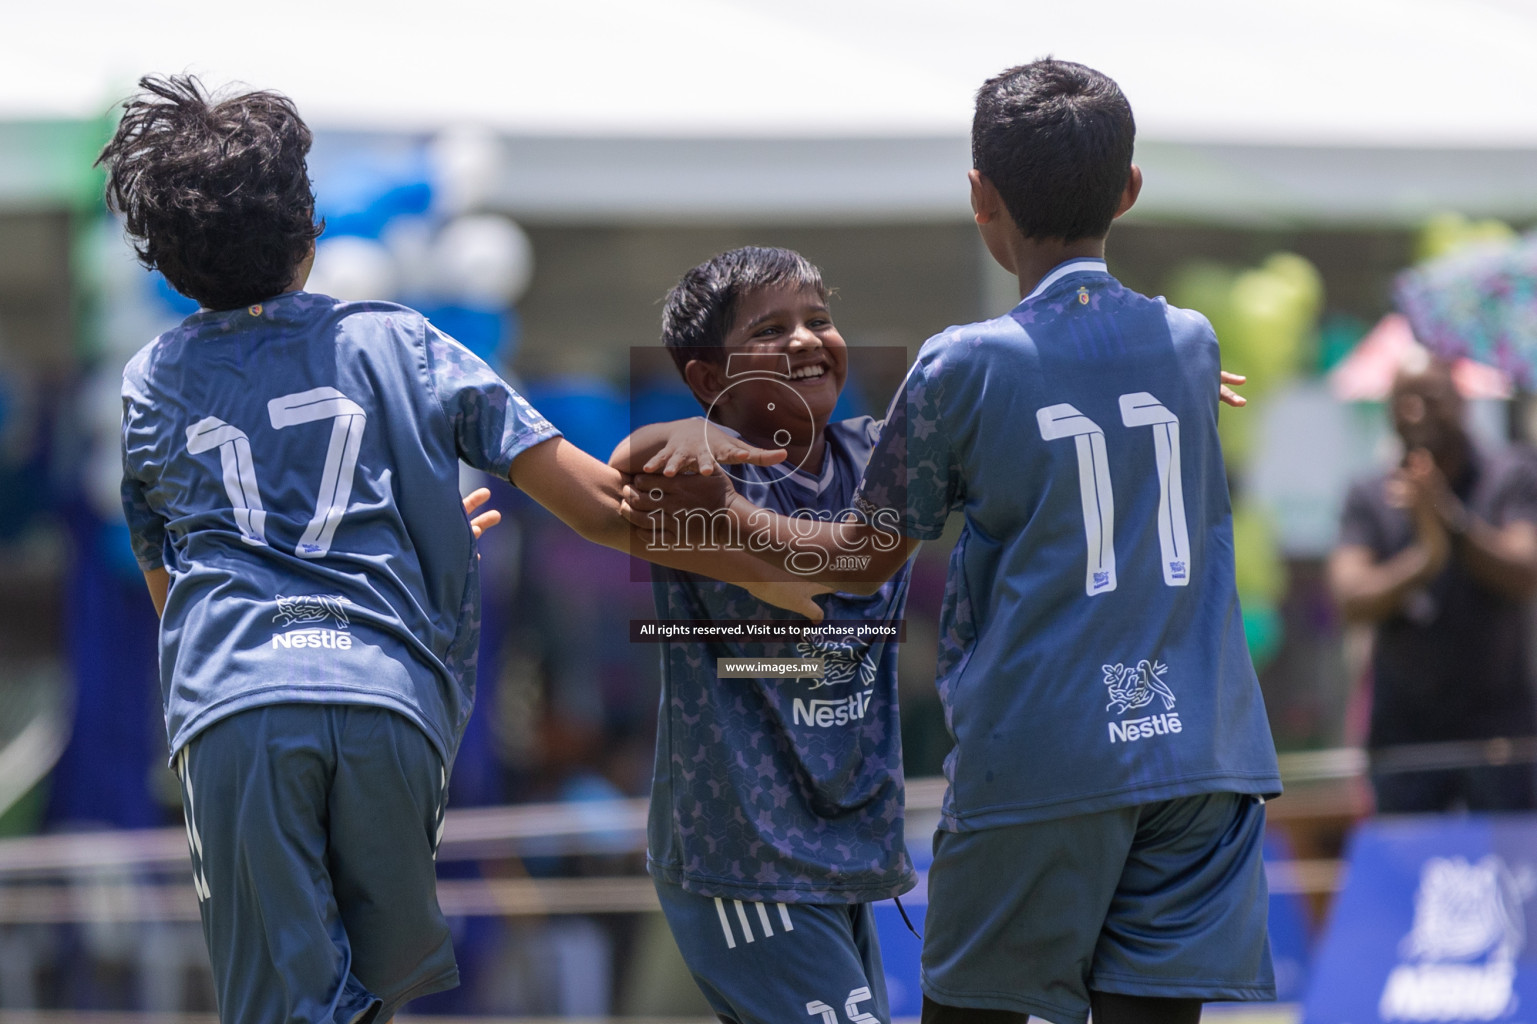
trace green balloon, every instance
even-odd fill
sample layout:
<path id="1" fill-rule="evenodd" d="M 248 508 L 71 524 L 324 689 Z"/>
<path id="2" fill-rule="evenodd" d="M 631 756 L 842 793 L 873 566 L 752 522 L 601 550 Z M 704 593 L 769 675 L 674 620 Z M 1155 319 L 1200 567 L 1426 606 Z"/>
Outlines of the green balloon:
<path id="1" fill-rule="evenodd" d="M 1267 605 L 1243 608 L 1242 621 L 1252 661 L 1257 671 L 1270 663 L 1279 652 L 1284 633 L 1284 626 L 1278 610 Z"/>

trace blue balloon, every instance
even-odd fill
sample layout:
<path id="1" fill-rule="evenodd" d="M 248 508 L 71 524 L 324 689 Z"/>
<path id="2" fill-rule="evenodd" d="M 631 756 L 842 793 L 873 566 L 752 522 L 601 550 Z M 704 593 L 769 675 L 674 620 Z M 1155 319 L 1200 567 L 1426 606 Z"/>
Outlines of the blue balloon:
<path id="1" fill-rule="evenodd" d="M 622 393 L 606 380 L 595 376 L 574 375 L 528 382 L 522 390 L 532 405 L 563 433 L 568 441 L 597 458 L 606 460 L 610 452 L 631 431 L 627 404 Z"/>
<path id="2" fill-rule="evenodd" d="M 318 218 L 325 218 L 327 236 L 347 235 L 377 239 L 391 219 L 400 216 L 425 214 L 431 207 L 433 194 L 425 152 L 418 148 L 402 154 L 371 152 L 356 146 L 334 159 L 312 161 Z"/>

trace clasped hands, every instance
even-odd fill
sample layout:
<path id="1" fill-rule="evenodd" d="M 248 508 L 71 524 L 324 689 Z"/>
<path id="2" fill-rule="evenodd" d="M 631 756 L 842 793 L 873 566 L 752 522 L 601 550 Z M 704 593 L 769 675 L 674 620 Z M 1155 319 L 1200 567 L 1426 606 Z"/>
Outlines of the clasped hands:
<path id="1" fill-rule="evenodd" d="M 1417 543 L 1424 549 L 1428 560 L 1427 575 L 1437 573 L 1445 565 L 1451 554 L 1453 539 L 1465 535 L 1470 513 L 1452 490 L 1449 483 L 1429 452 L 1423 449 L 1413 449 L 1406 453 L 1403 465 L 1389 479 L 1387 496 L 1391 505 L 1407 510 L 1414 526 Z"/>

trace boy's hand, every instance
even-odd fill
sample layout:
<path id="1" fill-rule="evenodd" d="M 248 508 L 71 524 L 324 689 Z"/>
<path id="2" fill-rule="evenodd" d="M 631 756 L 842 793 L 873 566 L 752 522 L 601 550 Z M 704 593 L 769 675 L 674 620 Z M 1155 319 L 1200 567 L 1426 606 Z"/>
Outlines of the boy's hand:
<path id="1" fill-rule="evenodd" d="M 760 449 L 722 430 L 701 417 L 682 422 L 668 437 L 664 444 L 641 468 L 647 474 L 659 473 L 671 478 L 681 473 L 696 473 L 706 476 L 712 475 L 718 465 L 749 463 L 759 465 L 771 465 L 782 461 L 788 456 L 784 449 Z"/>
<path id="2" fill-rule="evenodd" d="M 760 601 L 804 616 L 814 622 L 820 623 L 824 616 L 821 608 L 812 598 L 817 595 L 832 592 L 832 587 L 807 581 L 767 582 L 743 584 L 744 589 Z"/>
<path id="3" fill-rule="evenodd" d="M 1219 398 L 1222 402 L 1236 408 L 1244 407 L 1247 403 L 1247 398 L 1234 392 L 1228 385 L 1239 386 L 1245 384 L 1247 379 L 1245 375 L 1233 373 L 1223 370 L 1220 374 Z"/>
<path id="4" fill-rule="evenodd" d="M 474 538 L 479 539 L 485 530 L 500 523 L 502 516 L 499 510 L 491 509 L 476 515 L 475 511 L 491 499 L 490 489 L 482 487 L 475 490 L 463 498 L 463 507 L 472 528 Z"/>
<path id="5" fill-rule="evenodd" d="M 681 519 L 678 514 L 696 510 L 711 512 L 725 508 L 736 494 L 725 474 L 686 473 L 673 477 L 657 474 L 639 474 L 630 479 L 622 493 L 621 512 L 634 526 L 653 531 L 655 541 L 672 540 L 672 527 Z"/>

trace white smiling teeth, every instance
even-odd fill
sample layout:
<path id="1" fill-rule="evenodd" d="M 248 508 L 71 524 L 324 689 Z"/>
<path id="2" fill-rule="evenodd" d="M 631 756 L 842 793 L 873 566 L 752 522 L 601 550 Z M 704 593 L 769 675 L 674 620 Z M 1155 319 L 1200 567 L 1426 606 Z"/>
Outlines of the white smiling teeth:
<path id="1" fill-rule="evenodd" d="M 805 367 L 792 373 L 791 379 L 803 379 L 819 377 L 825 374 L 826 368 L 820 365 Z"/>

